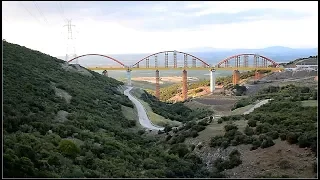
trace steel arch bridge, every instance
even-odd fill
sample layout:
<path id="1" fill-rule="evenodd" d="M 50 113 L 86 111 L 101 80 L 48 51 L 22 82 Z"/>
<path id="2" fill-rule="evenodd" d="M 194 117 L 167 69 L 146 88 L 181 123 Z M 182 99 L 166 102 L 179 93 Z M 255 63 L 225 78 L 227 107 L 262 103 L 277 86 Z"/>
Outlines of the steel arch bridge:
<path id="1" fill-rule="evenodd" d="M 210 91 L 214 93 L 215 87 L 215 70 L 233 70 L 233 84 L 237 84 L 239 81 L 239 70 L 256 70 L 256 78 L 261 77 L 257 71 L 258 70 L 282 70 L 277 63 L 269 58 L 261 55 L 251 53 L 234 55 L 220 61 L 218 64 L 210 66 L 210 64 L 199 58 L 191 54 L 179 51 L 173 50 L 175 51 L 163 51 L 152 54 L 145 57 L 139 60 L 132 65 L 126 65 L 121 61 L 109 56 L 100 54 L 87 54 L 75 57 L 66 62 L 69 63 L 79 58 L 86 56 L 101 56 L 111 60 L 117 63 L 117 66 L 93 67 L 87 67 L 88 69 L 93 70 L 104 70 L 102 74 L 107 75 L 107 70 L 123 70 L 127 71 L 127 84 L 131 87 L 131 70 L 155 70 L 156 87 L 155 90 L 156 97 L 159 98 L 160 97 L 159 74 L 159 70 L 183 70 L 182 77 L 182 93 L 185 100 L 187 99 L 187 70 L 206 70 L 210 71 Z"/>
<path id="2" fill-rule="evenodd" d="M 228 67 L 239 68 L 243 67 L 245 68 L 249 67 L 258 68 L 258 69 L 271 67 L 272 68 L 277 68 L 279 67 L 278 63 L 277 63 L 269 58 L 266 57 L 258 54 L 238 54 L 229 57 L 219 62 L 216 66 L 218 68 L 224 68 Z M 249 59 L 250 57 L 254 57 L 251 65 Z M 234 62 L 234 66 L 232 66 L 229 62 L 233 60 Z"/>

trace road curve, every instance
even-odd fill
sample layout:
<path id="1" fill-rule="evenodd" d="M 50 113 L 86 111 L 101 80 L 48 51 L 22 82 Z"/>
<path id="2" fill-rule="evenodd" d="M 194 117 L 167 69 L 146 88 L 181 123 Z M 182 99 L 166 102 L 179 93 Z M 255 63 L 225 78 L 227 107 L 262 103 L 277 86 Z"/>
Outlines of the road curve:
<path id="1" fill-rule="evenodd" d="M 255 105 L 251 108 L 242 114 L 246 115 L 244 114 L 248 114 L 252 112 L 253 112 L 253 110 L 269 102 L 271 99 L 267 99 L 263 100 Z"/>
<path id="2" fill-rule="evenodd" d="M 124 91 L 124 95 L 128 96 L 128 97 L 134 104 L 138 112 L 139 122 L 142 126 L 148 129 L 155 130 L 162 130 L 165 128 L 153 125 L 148 117 L 145 109 L 141 103 L 134 97 L 130 94 L 130 92 L 133 87 L 128 87 L 127 85 L 127 89 Z"/>

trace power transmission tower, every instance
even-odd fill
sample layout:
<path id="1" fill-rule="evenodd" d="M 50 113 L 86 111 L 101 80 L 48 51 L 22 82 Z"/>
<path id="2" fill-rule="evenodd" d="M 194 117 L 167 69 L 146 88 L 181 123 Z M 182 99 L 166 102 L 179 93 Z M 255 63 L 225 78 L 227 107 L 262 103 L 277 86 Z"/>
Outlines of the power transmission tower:
<path id="1" fill-rule="evenodd" d="M 63 27 L 67 26 L 68 30 L 67 41 L 67 50 L 65 60 L 67 61 L 73 58 L 77 57 L 76 54 L 75 47 L 75 43 L 72 32 L 72 27 L 74 27 L 76 26 L 71 24 L 71 20 L 67 20 L 67 24 L 63 26 Z M 79 64 L 77 59 L 76 62 L 78 64 Z"/>

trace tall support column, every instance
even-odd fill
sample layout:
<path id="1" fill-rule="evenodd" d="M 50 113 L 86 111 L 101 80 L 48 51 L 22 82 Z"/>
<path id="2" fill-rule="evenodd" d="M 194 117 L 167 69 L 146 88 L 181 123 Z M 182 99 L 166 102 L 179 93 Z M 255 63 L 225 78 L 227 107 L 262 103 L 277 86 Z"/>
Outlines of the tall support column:
<path id="1" fill-rule="evenodd" d="M 254 60 L 253 64 L 254 62 L 254 67 L 257 67 L 257 57 L 258 56 L 254 55 Z"/>
<path id="2" fill-rule="evenodd" d="M 259 78 L 259 73 L 256 69 L 255 74 L 255 80 L 258 80 Z"/>
<path id="3" fill-rule="evenodd" d="M 244 67 L 248 67 L 248 55 L 244 55 L 244 59 L 243 64 Z"/>
<path id="4" fill-rule="evenodd" d="M 137 64 L 137 68 L 139 68 L 139 61 Z"/>
<path id="5" fill-rule="evenodd" d="M 239 67 L 239 58 L 241 57 L 237 56 L 235 58 L 235 67 Z"/>
<path id="6" fill-rule="evenodd" d="M 156 84 L 155 95 L 157 99 L 160 99 L 160 91 L 159 78 L 160 80 L 159 75 L 159 70 L 156 70 Z"/>
<path id="7" fill-rule="evenodd" d="M 168 68 L 168 52 L 165 52 L 165 68 Z"/>
<path id="8" fill-rule="evenodd" d="M 146 58 L 146 68 L 149 68 L 149 58 Z"/>
<path id="9" fill-rule="evenodd" d="M 108 72 L 109 71 L 105 70 L 101 73 L 105 76 L 108 77 Z"/>
<path id="10" fill-rule="evenodd" d="M 157 68 L 158 67 L 157 56 L 156 54 L 155 56 L 155 68 Z"/>
<path id="11" fill-rule="evenodd" d="M 233 73 L 233 85 L 239 84 L 240 76 L 240 72 L 238 70 L 234 70 Z"/>
<path id="12" fill-rule="evenodd" d="M 176 51 L 173 52 L 174 64 L 174 68 L 177 68 L 177 55 Z"/>
<path id="13" fill-rule="evenodd" d="M 187 71 L 185 70 L 183 70 L 182 83 L 183 83 L 182 88 L 182 92 L 183 100 L 186 100 L 187 98 L 187 93 L 188 89 L 187 84 Z"/>
<path id="14" fill-rule="evenodd" d="M 127 69 L 127 85 L 130 86 L 131 86 L 131 69 Z"/>
<path id="15" fill-rule="evenodd" d="M 194 58 L 192 58 L 192 67 L 196 67 L 196 59 Z"/>
<path id="16" fill-rule="evenodd" d="M 216 70 L 212 69 L 210 71 L 210 92 L 213 93 L 215 89 L 215 71 Z"/>
<path id="17" fill-rule="evenodd" d="M 188 66 L 187 58 L 187 54 L 184 54 L 184 67 L 187 68 Z"/>

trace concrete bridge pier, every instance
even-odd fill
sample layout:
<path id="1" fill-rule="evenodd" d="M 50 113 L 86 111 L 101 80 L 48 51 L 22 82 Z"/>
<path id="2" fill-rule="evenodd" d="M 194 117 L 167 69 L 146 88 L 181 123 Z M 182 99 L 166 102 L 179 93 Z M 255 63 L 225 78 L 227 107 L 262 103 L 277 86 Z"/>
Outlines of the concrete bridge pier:
<path id="1" fill-rule="evenodd" d="M 255 71 L 255 80 L 259 80 L 261 77 L 262 76 L 260 72 L 259 71 Z"/>
<path id="2" fill-rule="evenodd" d="M 182 85 L 183 83 L 182 88 L 182 94 L 184 102 L 186 99 L 187 101 L 187 94 L 188 90 L 187 83 L 187 71 L 185 70 L 183 70 L 182 81 Z"/>
<path id="3" fill-rule="evenodd" d="M 210 71 L 210 92 L 213 93 L 215 89 L 215 71 L 216 70 L 212 69 Z"/>
<path id="4" fill-rule="evenodd" d="M 131 72 L 132 70 L 131 69 L 127 69 L 127 85 L 130 86 L 131 86 Z"/>
<path id="5" fill-rule="evenodd" d="M 155 95 L 157 99 L 160 99 L 160 92 L 159 77 L 159 70 L 156 70 L 156 84 Z"/>
<path id="6" fill-rule="evenodd" d="M 233 73 L 233 77 L 232 75 L 233 78 L 233 82 L 232 80 L 233 84 L 234 85 L 239 84 L 240 78 L 240 72 L 238 70 L 234 70 Z"/>

